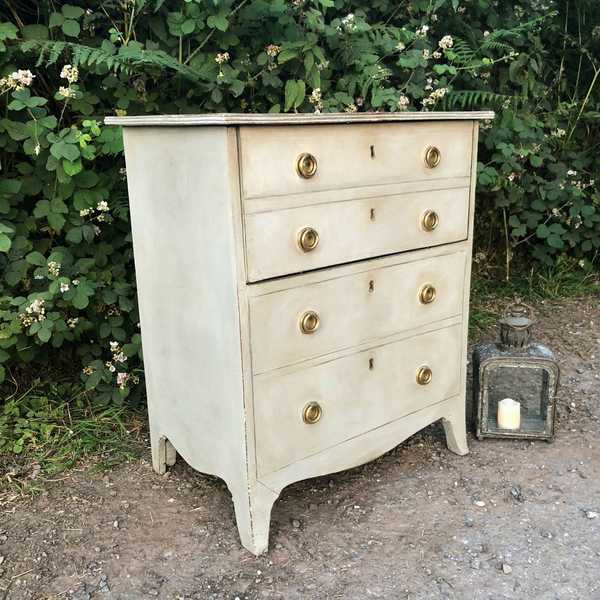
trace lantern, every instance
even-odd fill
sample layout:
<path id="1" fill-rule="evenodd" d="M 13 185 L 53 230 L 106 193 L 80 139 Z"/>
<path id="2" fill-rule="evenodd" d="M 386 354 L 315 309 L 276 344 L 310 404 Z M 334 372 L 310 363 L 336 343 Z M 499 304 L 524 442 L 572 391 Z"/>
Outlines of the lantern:
<path id="1" fill-rule="evenodd" d="M 476 345 L 473 352 L 473 385 L 476 432 L 478 439 L 489 437 L 532 438 L 551 440 L 554 434 L 555 410 L 555 398 L 559 377 L 559 368 L 551 349 L 531 340 L 532 321 L 530 308 L 520 302 L 508 306 L 499 322 L 500 343 Z"/>

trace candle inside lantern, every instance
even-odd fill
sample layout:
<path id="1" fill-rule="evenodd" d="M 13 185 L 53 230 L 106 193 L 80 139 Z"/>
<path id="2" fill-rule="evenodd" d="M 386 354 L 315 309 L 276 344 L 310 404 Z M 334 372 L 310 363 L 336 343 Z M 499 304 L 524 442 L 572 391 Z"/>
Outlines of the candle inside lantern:
<path id="1" fill-rule="evenodd" d="M 520 403 L 510 398 L 505 398 L 498 403 L 498 412 L 497 417 L 498 427 L 501 429 L 506 429 L 515 430 L 520 428 L 521 422 Z"/>

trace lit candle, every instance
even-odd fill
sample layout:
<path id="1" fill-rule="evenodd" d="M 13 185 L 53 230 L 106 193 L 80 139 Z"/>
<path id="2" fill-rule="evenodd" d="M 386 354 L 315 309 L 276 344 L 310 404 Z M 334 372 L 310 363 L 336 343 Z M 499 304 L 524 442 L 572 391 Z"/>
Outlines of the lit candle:
<path id="1" fill-rule="evenodd" d="M 497 417 L 498 427 L 501 429 L 509 429 L 514 430 L 519 429 L 521 424 L 520 403 L 510 398 L 505 398 L 498 403 L 498 412 Z"/>

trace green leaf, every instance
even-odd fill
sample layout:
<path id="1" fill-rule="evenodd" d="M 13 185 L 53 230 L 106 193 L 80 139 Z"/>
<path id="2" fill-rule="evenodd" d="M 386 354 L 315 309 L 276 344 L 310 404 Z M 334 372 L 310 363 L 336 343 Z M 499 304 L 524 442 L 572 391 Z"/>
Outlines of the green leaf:
<path id="1" fill-rule="evenodd" d="M 284 49 L 278 54 L 277 59 L 279 64 L 283 64 L 294 58 L 298 57 L 298 50 L 294 49 L 288 49 Z"/>
<path id="2" fill-rule="evenodd" d="M 11 239 L 4 233 L 0 233 L 0 252 L 6 253 L 10 250 L 12 243 Z"/>
<path id="3" fill-rule="evenodd" d="M 41 253 L 37 251 L 33 251 L 28 254 L 25 258 L 27 262 L 32 265 L 45 267 L 47 263 L 46 259 Z"/>
<path id="4" fill-rule="evenodd" d="M 228 29 L 229 23 L 227 19 L 223 13 L 218 15 L 213 15 L 209 16 L 207 20 L 207 24 L 210 28 L 219 30 L 224 32 Z"/>
<path id="5" fill-rule="evenodd" d="M 79 309 L 85 309 L 89 304 L 89 299 L 84 291 L 81 286 L 78 286 L 74 297 L 72 301 L 73 306 Z"/>
<path id="6" fill-rule="evenodd" d="M 550 234 L 550 232 L 548 228 L 545 224 L 541 224 L 536 228 L 536 233 L 539 238 L 543 239 L 547 238 Z"/>
<path id="7" fill-rule="evenodd" d="M 4 382 L 5 378 L 5 367 L 2 365 L 0 365 L 0 384 Z"/>
<path id="8" fill-rule="evenodd" d="M 194 20 L 192 19 L 186 19 L 181 25 L 181 29 L 182 33 L 187 35 L 191 34 L 195 30 L 196 24 Z"/>
<path id="9" fill-rule="evenodd" d="M 59 27 L 64 23 L 65 19 L 62 14 L 55 12 L 54 12 L 50 14 L 49 23 L 49 28 L 54 28 Z"/>
<path id="10" fill-rule="evenodd" d="M 27 40 L 47 40 L 49 37 L 49 33 L 48 29 L 45 25 L 39 24 L 31 24 L 23 27 L 22 32 L 23 38 Z"/>
<path id="11" fill-rule="evenodd" d="M 62 6 L 61 11 L 65 18 L 70 19 L 77 19 L 81 17 L 86 13 L 81 7 L 66 4 Z"/>
<path id="12" fill-rule="evenodd" d="M 542 158 L 536 155 L 531 155 L 529 158 L 531 165 L 536 168 L 541 167 L 543 163 Z"/>
<path id="13" fill-rule="evenodd" d="M 305 85 L 304 81 L 298 80 L 287 80 L 285 87 L 285 106 L 284 111 L 286 112 L 293 108 L 297 108 L 303 101 L 305 96 Z"/>
<path id="14" fill-rule="evenodd" d="M 65 35 L 71 37 L 75 37 L 75 38 L 79 36 L 81 30 L 80 26 L 78 22 L 70 19 L 68 19 L 63 22 L 62 26 L 62 30 Z"/>
<path id="15" fill-rule="evenodd" d="M 61 164 L 62 164 L 63 169 L 67 175 L 72 176 L 76 175 L 82 171 L 83 167 L 81 160 L 76 160 L 78 161 L 72 162 L 67 160 L 63 160 Z"/>
<path id="16" fill-rule="evenodd" d="M 51 329 L 47 328 L 42 328 L 38 331 L 37 335 L 40 340 L 45 343 L 49 341 L 51 337 L 52 334 Z"/>

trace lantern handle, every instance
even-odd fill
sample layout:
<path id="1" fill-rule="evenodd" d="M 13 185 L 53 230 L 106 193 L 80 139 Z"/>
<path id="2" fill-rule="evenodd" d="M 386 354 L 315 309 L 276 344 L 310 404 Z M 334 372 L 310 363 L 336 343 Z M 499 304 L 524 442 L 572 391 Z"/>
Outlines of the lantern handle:
<path id="1" fill-rule="evenodd" d="M 534 315 L 534 311 L 532 307 L 524 302 L 520 297 L 516 296 L 515 297 L 514 301 L 507 305 L 502 314 L 502 318 L 513 317 L 522 317 L 530 319 L 532 323 L 535 322 Z"/>

